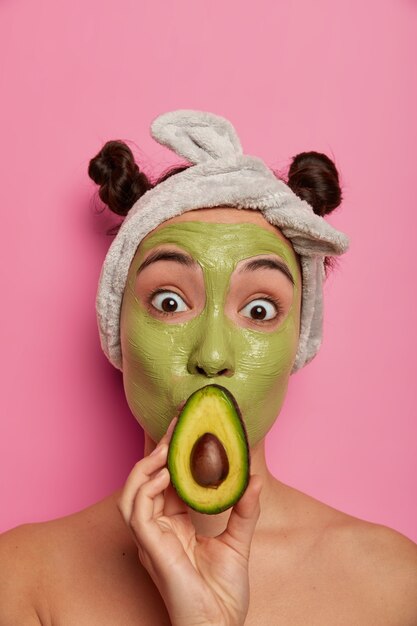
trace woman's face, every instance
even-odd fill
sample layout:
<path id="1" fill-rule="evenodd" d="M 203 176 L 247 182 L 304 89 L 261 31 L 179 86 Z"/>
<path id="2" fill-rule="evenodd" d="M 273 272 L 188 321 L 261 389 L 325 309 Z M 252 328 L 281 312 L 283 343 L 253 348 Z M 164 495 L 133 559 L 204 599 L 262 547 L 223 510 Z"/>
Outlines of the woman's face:
<path id="1" fill-rule="evenodd" d="M 154 441 L 158 441 L 184 401 L 196 390 L 208 384 L 219 384 L 227 388 L 237 400 L 247 431 L 250 445 L 254 446 L 266 435 L 281 409 L 297 349 L 300 323 L 301 277 L 298 261 L 290 242 L 257 211 L 227 208 L 193 210 L 165 222 L 149 234 L 140 244 L 130 267 L 121 310 L 121 338 L 124 386 L 129 405 L 137 420 Z"/>

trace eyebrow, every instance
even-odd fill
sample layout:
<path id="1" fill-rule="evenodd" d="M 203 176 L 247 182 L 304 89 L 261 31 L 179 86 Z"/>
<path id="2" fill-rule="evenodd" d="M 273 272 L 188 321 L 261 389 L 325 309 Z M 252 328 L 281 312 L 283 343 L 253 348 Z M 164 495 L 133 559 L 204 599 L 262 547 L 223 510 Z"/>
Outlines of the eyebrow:
<path id="1" fill-rule="evenodd" d="M 156 251 L 148 256 L 143 262 L 140 266 L 137 271 L 137 275 L 147 267 L 152 264 L 156 263 L 160 261 L 173 261 L 185 266 L 193 268 L 197 266 L 197 262 L 186 254 L 177 251 L 159 250 L 161 251 Z"/>
<path id="2" fill-rule="evenodd" d="M 277 259 L 255 259 L 245 264 L 239 271 L 239 273 L 250 271 L 255 271 L 259 269 L 272 269 L 277 270 L 283 273 L 289 279 L 294 287 L 294 279 L 290 271 L 287 266 L 284 262 Z"/>

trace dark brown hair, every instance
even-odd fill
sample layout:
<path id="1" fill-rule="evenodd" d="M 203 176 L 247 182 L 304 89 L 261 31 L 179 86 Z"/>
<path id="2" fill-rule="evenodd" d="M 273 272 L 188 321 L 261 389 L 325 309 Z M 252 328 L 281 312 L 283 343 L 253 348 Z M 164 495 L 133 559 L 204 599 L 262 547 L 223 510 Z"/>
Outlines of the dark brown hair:
<path id="1" fill-rule="evenodd" d="M 163 173 L 154 183 L 141 171 L 136 163 L 131 149 L 123 141 L 113 140 L 107 142 L 94 158 L 89 161 L 88 175 L 99 187 L 99 196 L 111 211 L 121 216 L 126 216 L 129 210 L 138 199 L 147 191 L 173 175 L 187 169 L 188 165 L 178 166 L 171 168 Z M 338 172 L 332 160 L 323 153 L 311 151 L 300 153 L 293 158 L 288 172 L 287 182 L 275 172 L 276 177 L 283 179 L 299 198 L 308 202 L 316 214 L 322 216 L 329 214 L 341 203 L 342 196 Z M 326 272 L 335 265 L 334 257 L 325 257 L 325 264 Z"/>

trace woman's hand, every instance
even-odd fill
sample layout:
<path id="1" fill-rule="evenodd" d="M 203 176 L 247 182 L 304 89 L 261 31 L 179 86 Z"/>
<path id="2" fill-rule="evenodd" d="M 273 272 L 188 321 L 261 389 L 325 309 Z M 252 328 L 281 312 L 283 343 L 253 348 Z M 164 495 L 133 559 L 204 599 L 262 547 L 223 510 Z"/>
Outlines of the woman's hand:
<path id="1" fill-rule="evenodd" d="M 248 561 L 251 541 L 260 512 L 259 499 L 261 480 L 259 476 L 252 476 L 246 492 L 232 510 L 226 530 L 215 538 L 196 535 L 187 507 L 179 498 L 170 484 L 170 476 L 166 466 L 168 445 L 175 421 L 174 419 L 166 434 L 152 453 L 137 463 L 130 474 L 120 497 L 118 505 L 123 518 L 133 533 L 141 562 L 151 576 L 165 603 L 173 626 L 192 626 L 213 624 L 228 626 L 239 626 L 244 624 L 249 605 Z"/>

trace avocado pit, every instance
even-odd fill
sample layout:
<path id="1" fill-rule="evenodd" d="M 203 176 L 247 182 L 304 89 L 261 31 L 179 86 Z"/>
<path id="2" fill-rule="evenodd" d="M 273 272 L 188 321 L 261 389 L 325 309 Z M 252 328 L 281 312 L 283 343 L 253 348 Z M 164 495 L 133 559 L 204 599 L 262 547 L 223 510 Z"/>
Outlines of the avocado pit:
<path id="1" fill-rule="evenodd" d="M 193 478 L 201 486 L 206 487 L 217 488 L 226 478 L 229 472 L 229 464 L 226 452 L 219 439 L 212 433 L 206 432 L 196 441 L 192 449 L 190 457 L 190 467 Z"/>

